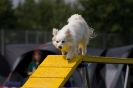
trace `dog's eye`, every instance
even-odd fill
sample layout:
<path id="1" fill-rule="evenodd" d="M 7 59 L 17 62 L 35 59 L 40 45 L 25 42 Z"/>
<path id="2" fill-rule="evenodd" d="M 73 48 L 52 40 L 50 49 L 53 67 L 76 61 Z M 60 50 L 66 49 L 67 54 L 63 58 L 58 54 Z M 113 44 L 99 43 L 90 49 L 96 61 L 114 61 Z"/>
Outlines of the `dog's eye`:
<path id="1" fill-rule="evenodd" d="M 57 43 L 59 42 L 57 41 L 56 41 Z"/>
<path id="2" fill-rule="evenodd" d="M 65 41 L 62 41 L 63 44 Z"/>

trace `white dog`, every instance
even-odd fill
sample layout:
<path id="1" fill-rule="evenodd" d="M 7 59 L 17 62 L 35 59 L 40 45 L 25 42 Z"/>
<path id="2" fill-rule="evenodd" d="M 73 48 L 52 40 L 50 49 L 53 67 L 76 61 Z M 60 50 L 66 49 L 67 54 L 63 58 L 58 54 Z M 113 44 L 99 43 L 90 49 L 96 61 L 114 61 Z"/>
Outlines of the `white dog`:
<path id="1" fill-rule="evenodd" d="M 87 24 L 85 20 L 83 19 L 81 15 L 75 14 L 76 15 L 72 15 L 68 20 L 68 24 L 64 26 L 61 30 L 59 30 L 55 28 L 53 28 L 53 39 L 52 37 L 53 44 L 57 49 L 61 50 L 61 51 L 64 56 L 65 52 L 67 52 L 66 59 L 70 60 L 72 58 L 76 55 L 78 54 L 80 47 L 82 50 L 82 55 L 85 55 L 87 51 L 86 48 L 88 43 L 90 39 L 95 37 L 94 31 L 92 27 L 91 29 Z"/>

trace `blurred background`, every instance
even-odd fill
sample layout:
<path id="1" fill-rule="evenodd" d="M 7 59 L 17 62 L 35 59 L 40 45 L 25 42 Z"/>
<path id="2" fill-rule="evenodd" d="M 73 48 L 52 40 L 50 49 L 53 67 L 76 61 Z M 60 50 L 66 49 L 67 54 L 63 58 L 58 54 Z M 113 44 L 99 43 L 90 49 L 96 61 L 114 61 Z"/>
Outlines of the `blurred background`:
<path id="1" fill-rule="evenodd" d="M 10 49 L 14 51 L 16 50 L 12 47 L 20 47 L 19 44 L 24 45 L 24 47 L 27 47 L 34 46 L 28 50 L 30 50 L 40 45 L 51 41 L 52 35 L 52 29 L 55 28 L 61 29 L 63 26 L 67 24 L 67 20 L 71 15 L 76 14 L 80 14 L 87 22 L 90 27 L 94 28 L 95 32 L 97 35 L 97 37 L 91 40 L 89 45 L 87 46 L 89 47 L 97 49 L 103 49 L 106 51 L 107 49 L 121 47 L 131 45 L 133 44 L 133 0 L 0 0 L 0 50 L 1 54 L 4 58 L 8 59 L 9 67 L 11 69 L 14 62 L 9 58 L 12 58 L 16 60 L 17 57 L 21 55 L 28 51 L 22 52 L 14 57 L 9 55 L 11 54 L 13 55 L 10 50 Z M 101 86 L 103 87 L 95 87 L 98 88 L 112 88 L 110 87 L 105 87 Z M 22 47 L 18 49 L 20 51 L 24 48 Z M 102 56 L 108 56 L 107 53 L 105 54 Z M 123 52 L 122 54 L 117 57 L 122 57 Z M 16 45 L 11 46 L 9 45 L 14 44 Z M 127 49 L 132 49 L 132 45 L 131 47 Z M 2 86 L 3 82 L 3 80 L 1 84 Z M 17 50 L 15 53 L 18 52 Z M 112 51 L 113 52 L 117 50 Z M 28 45 L 30 46 L 25 46 Z M 96 54 L 91 54 L 94 55 Z"/>
<path id="2" fill-rule="evenodd" d="M 89 26 L 94 28 L 97 35 L 97 37 L 91 41 L 89 46 L 97 48 L 105 48 L 122 46 L 131 44 L 133 43 L 132 39 L 133 37 L 132 32 L 133 34 L 133 25 L 132 27 L 133 19 L 133 1 L 131 0 L 105 0 L 107 1 L 101 0 L 0 0 L 0 49 L 3 54 L 4 52 L 4 46 L 11 43 L 15 43 L 19 44 L 23 43 L 28 44 L 35 44 L 33 43 L 39 44 L 51 41 L 52 34 L 51 32 L 53 28 L 57 28 L 60 29 L 65 25 L 67 24 L 67 19 L 73 14 L 81 14 L 87 22 Z"/>

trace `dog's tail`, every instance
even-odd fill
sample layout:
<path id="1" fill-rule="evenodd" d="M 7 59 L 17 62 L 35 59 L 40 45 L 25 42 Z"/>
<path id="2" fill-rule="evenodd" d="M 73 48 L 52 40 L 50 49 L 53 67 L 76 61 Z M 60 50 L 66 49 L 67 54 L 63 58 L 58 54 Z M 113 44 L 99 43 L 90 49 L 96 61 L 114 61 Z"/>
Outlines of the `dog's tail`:
<path id="1" fill-rule="evenodd" d="M 81 15 L 75 14 L 73 15 L 69 18 L 67 22 L 69 23 L 70 21 L 75 20 L 80 20 L 85 21 L 82 17 Z"/>
<path id="2" fill-rule="evenodd" d="M 86 22 L 85 21 L 84 25 L 87 30 L 86 32 L 89 32 L 87 34 L 89 35 L 89 39 L 95 38 L 96 36 L 96 35 L 93 28 L 88 26 Z"/>
<path id="3" fill-rule="evenodd" d="M 96 35 L 93 28 L 91 27 L 89 27 L 90 32 L 89 33 L 90 36 L 88 37 L 91 39 L 96 37 Z"/>

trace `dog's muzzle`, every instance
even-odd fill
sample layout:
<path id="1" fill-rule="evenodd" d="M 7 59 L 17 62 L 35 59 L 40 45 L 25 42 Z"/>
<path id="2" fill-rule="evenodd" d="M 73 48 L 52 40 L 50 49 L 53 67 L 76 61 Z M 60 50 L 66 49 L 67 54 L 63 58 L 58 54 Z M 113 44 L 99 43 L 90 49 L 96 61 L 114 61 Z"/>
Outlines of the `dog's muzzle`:
<path id="1" fill-rule="evenodd" d="M 58 49 L 62 49 L 62 46 L 58 46 Z"/>

